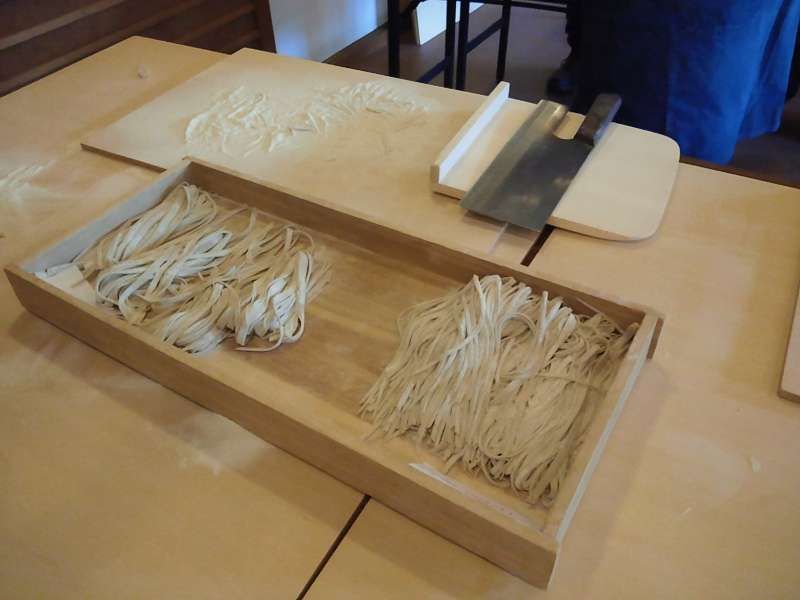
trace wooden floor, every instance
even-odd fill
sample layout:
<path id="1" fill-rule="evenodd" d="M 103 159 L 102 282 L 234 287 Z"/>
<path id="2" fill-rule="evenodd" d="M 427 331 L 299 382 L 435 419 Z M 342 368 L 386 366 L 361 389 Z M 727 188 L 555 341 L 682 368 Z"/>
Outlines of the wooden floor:
<path id="1" fill-rule="evenodd" d="M 800 94 L 786 105 L 781 126 L 779 131 L 750 140 L 744 140 L 739 142 L 733 159 L 730 164 L 736 167 L 750 171 L 759 172 L 780 177 L 796 184 L 800 184 Z"/>
<path id="2" fill-rule="evenodd" d="M 564 33 L 564 14 L 526 9 L 513 9 L 507 58 L 506 79 L 512 83 L 511 95 L 520 99 L 536 101 L 544 96 L 547 78 L 569 52 Z M 387 74 L 387 37 L 385 28 L 381 28 L 344 49 L 326 61 L 332 64 L 383 74 Z M 441 34 L 422 46 L 416 45 L 410 20 L 401 29 L 400 74 L 401 78 L 414 80 L 444 57 L 444 35 Z M 495 34 L 469 54 L 466 90 L 486 95 L 495 85 L 495 74 L 499 36 Z M 499 18 L 499 7 L 485 6 L 471 14 L 470 33 L 472 37 Z M 439 76 L 431 82 L 440 86 L 443 79 Z"/>
<path id="3" fill-rule="evenodd" d="M 537 101 L 546 96 L 546 80 L 569 52 L 564 33 L 564 14 L 519 8 L 513 8 L 505 79 L 511 83 L 511 96 L 522 100 Z M 800 183 L 800 98 L 796 98 L 787 105 L 781 129 L 775 133 L 740 142 L 730 166 L 760 174 L 766 177 Z M 387 49 L 386 28 L 380 28 L 328 59 L 329 63 L 382 74 L 387 74 Z M 440 35 L 422 46 L 415 45 L 411 22 L 406 22 L 401 33 L 401 78 L 414 80 L 444 56 L 444 36 Z M 466 90 L 486 95 L 494 86 L 498 39 L 496 34 L 469 54 Z M 473 36 L 498 18 L 499 7 L 485 6 L 471 15 L 470 31 Z M 431 82 L 441 86 L 441 76 Z"/>

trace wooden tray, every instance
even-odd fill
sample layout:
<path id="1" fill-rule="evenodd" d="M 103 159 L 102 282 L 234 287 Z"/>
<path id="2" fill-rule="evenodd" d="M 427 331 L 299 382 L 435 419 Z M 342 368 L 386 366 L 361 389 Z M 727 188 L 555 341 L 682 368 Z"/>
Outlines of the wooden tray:
<path id="1" fill-rule="evenodd" d="M 210 409 L 223 414 L 249 430 L 537 586 L 548 585 L 560 543 L 644 360 L 653 353 L 662 320 L 651 311 L 600 297 L 564 283 L 546 281 L 474 253 L 438 245 L 309 198 L 303 198 L 200 162 L 184 162 L 106 214 L 20 265 L 5 269 L 19 299 L 28 310 L 134 369 Z M 562 296 L 578 313 L 604 312 L 624 326 L 636 321 L 641 325 L 603 401 L 552 508 L 530 507 L 511 493 L 454 469 L 444 476 L 439 459 L 405 440 L 364 439 L 372 427 L 356 415 L 359 400 L 384 367 L 397 346 L 396 319 L 403 309 L 467 282 L 474 273 L 513 276 L 536 290 Z M 111 315 L 108 311 L 74 297 L 37 277 L 34 272 L 72 260 L 79 252 L 119 224 L 159 202 L 170 189 L 185 180 L 309 229 L 328 250 L 335 274 L 331 283 L 309 308 L 306 334 L 299 342 L 267 354 L 238 352 L 228 345 L 204 357 L 194 357 Z"/>

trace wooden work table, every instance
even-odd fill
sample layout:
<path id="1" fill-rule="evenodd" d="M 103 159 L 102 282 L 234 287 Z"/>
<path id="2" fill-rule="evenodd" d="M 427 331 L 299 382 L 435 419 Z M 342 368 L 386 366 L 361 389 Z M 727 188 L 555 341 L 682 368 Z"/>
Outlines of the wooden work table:
<path id="1" fill-rule="evenodd" d="M 656 308 L 667 316 L 657 355 L 643 369 L 570 528 L 549 592 L 534 588 L 370 500 L 311 587 L 309 598 L 520 598 L 790 598 L 800 589 L 800 460 L 800 405 L 779 399 L 776 393 L 800 271 L 800 190 L 683 164 L 663 225 L 652 240 L 622 245 L 555 230 L 529 268 Z M 22 310 L 4 277 L 0 286 L 0 489 L 0 597 L 296 597 L 361 503 L 361 494 L 93 350 Z M 77 149 L 78 139 L 218 61 L 221 55 L 134 37 L 0 100 L 0 177 L 21 166 L 48 165 L 29 184 L 0 186 L 0 259 L 5 264 L 19 259 L 99 212 L 154 177 L 154 172 Z M 505 235 L 493 251 L 521 260 L 526 248 L 514 235 Z M 138 65 L 148 65 L 148 77 L 137 76 Z"/>

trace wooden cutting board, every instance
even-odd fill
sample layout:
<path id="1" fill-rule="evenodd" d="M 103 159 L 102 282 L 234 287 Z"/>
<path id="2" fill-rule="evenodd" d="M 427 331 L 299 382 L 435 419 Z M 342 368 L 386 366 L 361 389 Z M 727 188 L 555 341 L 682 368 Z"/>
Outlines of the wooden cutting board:
<path id="1" fill-rule="evenodd" d="M 484 100 L 482 96 L 250 49 L 243 49 L 135 110 L 110 125 L 90 133 L 82 141 L 85 148 L 162 170 L 178 164 L 185 156 L 193 156 L 302 194 L 310 195 L 387 222 L 396 228 L 412 230 L 425 239 L 475 250 L 490 251 L 504 229 L 495 222 L 466 213 L 455 202 L 431 191 L 428 176 L 430 165 L 441 149 Z M 214 148 L 187 145 L 184 138 L 187 125 L 194 116 L 206 110 L 217 96 L 241 88 L 248 93 L 262 93 L 283 106 L 298 103 L 319 90 L 326 91 L 373 81 L 403 99 L 408 99 L 428 109 L 423 125 L 396 130 L 391 128 L 361 130 L 357 118 L 351 127 L 324 135 L 297 134 L 291 142 L 270 152 L 256 151 L 244 156 Z"/>
<path id="2" fill-rule="evenodd" d="M 493 98 L 432 86 L 245 48 L 106 127 L 91 133 L 82 142 L 85 148 L 164 170 L 190 155 L 304 194 L 309 194 L 386 221 L 394 227 L 411 229 L 429 240 L 490 252 L 505 229 L 503 224 L 466 212 L 450 199 L 434 192 L 429 180 L 430 166 L 463 126 Z M 638 240 L 653 234 L 667 202 L 677 168 L 678 147 L 668 138 L 625 127 L 613 127 L 573 184 L 553 220 L 555 225 L 608 239 Z M 187 126 L 194 117 L 208 110 L 221 96 L 234 92 L 268 95 L 270 102 L 284 107 L 302 104 L 314 94 L 370 82 L 425 110 L 424 122 L 410 126 L 380 128 L 360 118 L 323 135 L 301 132 L 271 151 L 232 152 L 215 146 L 186 142 Z M 444 183 L 453 196 L 470 185 L 506 140 L 536 106 L 526 102 L 506 100 L 468 151 L 450 170 Z M 566 136 L 578 128 L 582 117 L 572 114 L 559 133 Z M 524 233 L 525 244 L 533 234 Z"/>
<path id="3" fill-rule="evenodd" d="M 669 200 L 677 172 L 679 157 L 679 148 L 675 141 L 665 136 L 612 122 L 604 136 L 579 171 L 548 222 L 557 227 L 604 239 L 630 241 L 646 239 L 654 234 L 660 223 Z M 537 105 L 508 98 L 510 84 L 501 82 L 437 157 L 431 168 L 432 187 L 437 192 L 460 199 L 477 180 L 506 143 L 535 109 Z M 570 113 L 555 134 L 566 139 L 573 138 L 583 119 L 581 115 Z"/>

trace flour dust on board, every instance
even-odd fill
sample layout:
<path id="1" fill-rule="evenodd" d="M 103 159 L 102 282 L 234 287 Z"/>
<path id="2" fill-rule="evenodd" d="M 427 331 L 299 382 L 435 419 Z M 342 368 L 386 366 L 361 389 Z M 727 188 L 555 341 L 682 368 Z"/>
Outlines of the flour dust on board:
<path id="1" fill-rule="evenodd" d="M 242 87 L 219 94 L 208 108 L 190 119 L 185 131 L 185 141 L 188 148 L 197 147 L 215 150 L 230 156 L 248 156 L 256 152 L 271 152 L 282 147 L 321 137 L 342 141 L 358 135 L 360 142 L 383 154 L 390 150 L 387 136 L 406 129 L 423 125 L 427 119 L 428 107 L 422 103 L 400 96 L 387 87 L 375 82 L 364 82 L 332 90 L 319 90 L 308 96 L 292 99 L 279 99 L 262 92 L 254 92 Z"/>

